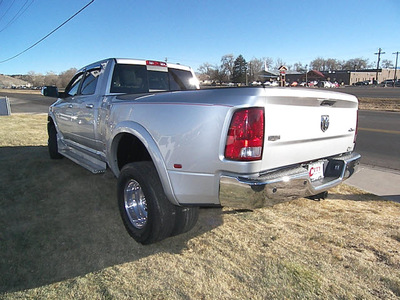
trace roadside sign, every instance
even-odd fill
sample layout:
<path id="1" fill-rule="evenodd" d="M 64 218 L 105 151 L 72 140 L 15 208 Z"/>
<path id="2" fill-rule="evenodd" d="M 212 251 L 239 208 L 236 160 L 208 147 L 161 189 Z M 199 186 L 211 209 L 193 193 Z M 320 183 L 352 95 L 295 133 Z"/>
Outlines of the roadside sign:
<path id="1" fill-rule="evenodd" d="M 0 98 L 0 116 L 9 115 L 11 114 L 10 105 L 9 101 L 7 97 L 2 97 L 4 98 Z"/>

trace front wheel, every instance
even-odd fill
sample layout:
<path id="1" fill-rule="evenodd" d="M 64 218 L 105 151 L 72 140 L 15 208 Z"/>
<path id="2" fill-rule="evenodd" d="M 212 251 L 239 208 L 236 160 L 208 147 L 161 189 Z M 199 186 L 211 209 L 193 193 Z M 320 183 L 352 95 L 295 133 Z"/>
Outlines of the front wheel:
<path id="1" fill-rule="evenodd" d="M 57 131 L 54 124 L 51 122 L 49 122 L 47 126 L 48 132 L 48 148 L 49 154 L 51 159 L 60 159 L 64 157 L 58 152 L 57 135 Z"/>
<path id="2" fill-rule="evenodd" d="M 144 244 L 150 244 L 164 239 L 170 236 L 174 228 L 176 212 L 175 207 L 167 198 L 163 190 L 162 185 L 157 172 L 153 163 L 148 161 L 143 161 L 126 164 L 122 169 L 118 179 L 118 186 L 117 190 L 118 196 L 118 205 L 123 222 L 129 234 L 138 242 Z"/>

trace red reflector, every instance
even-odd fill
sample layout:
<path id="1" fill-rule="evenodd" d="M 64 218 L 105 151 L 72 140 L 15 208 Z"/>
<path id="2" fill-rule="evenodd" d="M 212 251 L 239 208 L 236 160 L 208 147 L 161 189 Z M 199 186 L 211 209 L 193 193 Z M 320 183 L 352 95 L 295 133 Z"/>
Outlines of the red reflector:
<path id="1" fill-rule="evenodd" d="M 167 63 L 163 62 L 155 61 L 146 61 L 146 65 L 155 66 L 167 67 Z"/>
<path id="2" fill-rule="evenodd" d="M 236 111 L 232 118 L 228 133 L 225 150 L 225 155 L 226 159 L 247 161 L 260 160 L 262 157 L 264 138 L 264 108 L 249 108 L 247 109 L 243 109 Z"/>

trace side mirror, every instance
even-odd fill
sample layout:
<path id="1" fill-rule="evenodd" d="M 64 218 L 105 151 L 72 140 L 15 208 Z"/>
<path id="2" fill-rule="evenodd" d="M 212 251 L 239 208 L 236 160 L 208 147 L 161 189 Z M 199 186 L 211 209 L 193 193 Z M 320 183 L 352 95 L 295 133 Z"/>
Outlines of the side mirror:
<path id="1" fill-rule="evenodd" d="M 58 88 L 55 86 L 45 86 L 43 87 L 42 88 L 41 93 L 43 96 L 52 97 L 58 98 L 59 96 Z"/>

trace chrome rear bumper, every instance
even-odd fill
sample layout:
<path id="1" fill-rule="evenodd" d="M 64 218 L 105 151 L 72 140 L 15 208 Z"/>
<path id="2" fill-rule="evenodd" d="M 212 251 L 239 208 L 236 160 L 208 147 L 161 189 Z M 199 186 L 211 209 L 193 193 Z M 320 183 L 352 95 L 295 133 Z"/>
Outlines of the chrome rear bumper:
<path id="1" fill-rule="evenodd" d="M 256 178 L 251 178 L 225 174 L 221 175 L 220 180 L 219 200 L 222 206 L 241 208 L 256 208 L 268 206 L 294 199 L 318 194 L 338 185 L 351 176 L 357 171 L 361 156 L 357 152 L 345 155 L 331 158 L 324 160 L 325 178 L 314 181 L 311 181 L 307 169 L 303 167 L 298 167 L 271 172 Z"/>

